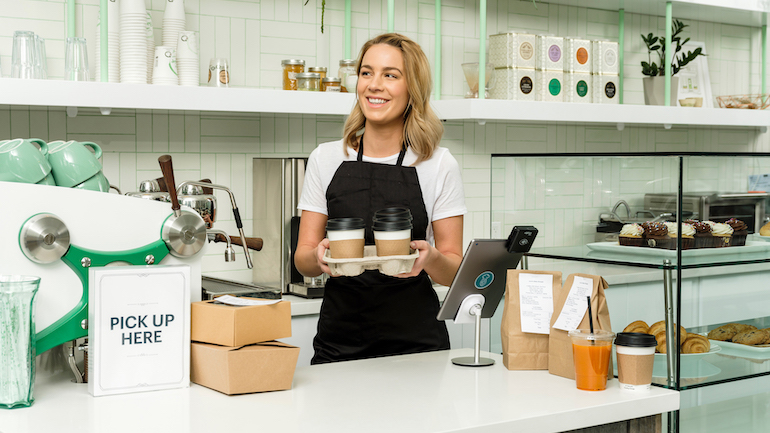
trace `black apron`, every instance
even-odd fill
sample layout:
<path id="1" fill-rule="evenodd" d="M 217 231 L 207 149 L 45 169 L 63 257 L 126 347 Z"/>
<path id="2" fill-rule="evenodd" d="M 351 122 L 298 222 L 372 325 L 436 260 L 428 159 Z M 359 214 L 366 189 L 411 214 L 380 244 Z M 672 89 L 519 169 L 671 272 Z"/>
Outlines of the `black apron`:
<path id="1" fill-rule="evenodd" d="M 385 275 L 376 270 L 369 270 L 356 277 L 335 277 L 327 279 L 316 336 L 313 343 L 315 354 L 310 364 L 449 349 L 449 338 L 445 324 L 435 319 L 439 309 L 438 299 L 425 270 L 415 277 L 398 278 Z M 373 245 L 372 219 L 375 211 L 388 207 L 405 207 L 411 210 L 413 218 L 412 240 L 425 240 L 429 223 L 415 167 L 402 167 L 406 146 L 400 152 L 396 166 L 363 162 L 363 140 L 362 136 L 356 161 L 345 161 L 338 168 L 326 192 L 329 218 L 360 217 L 366 222 L 365 235 L 366 245 Z"/>

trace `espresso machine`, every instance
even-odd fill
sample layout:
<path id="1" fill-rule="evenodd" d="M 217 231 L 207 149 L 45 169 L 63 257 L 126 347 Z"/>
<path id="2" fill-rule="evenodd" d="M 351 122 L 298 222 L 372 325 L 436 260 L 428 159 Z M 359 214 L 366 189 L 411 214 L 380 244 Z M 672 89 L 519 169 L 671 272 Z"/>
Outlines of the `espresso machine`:
<path id="1" fill-rule="evenodd" d="M 302 189 L 307 158 L 254 158 L 253 163 L 253 234 L 263 239 L 264 243 L 259 262 L 254 264 L 253 273 L 253 283 L 262 286 L 280 288 L 283 293 L 295 295 L 306 298 L 322 298 L 327 274 L 315 278 L 303 277 L 294 266 L 293 257 L 296 249 L 300 217 L 297 206 Z"/>

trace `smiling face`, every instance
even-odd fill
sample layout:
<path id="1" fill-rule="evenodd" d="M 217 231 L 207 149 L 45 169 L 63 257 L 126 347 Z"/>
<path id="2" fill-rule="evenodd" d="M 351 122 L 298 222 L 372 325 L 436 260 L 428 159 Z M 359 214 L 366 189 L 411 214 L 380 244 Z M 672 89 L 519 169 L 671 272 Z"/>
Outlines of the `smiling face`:
<path id="1" fill-rule="evenodd" d="M 362 59 L 357 87 L 360 107 L 366 119 L 367 125 L 402 127 L 404 122 L 404 115 L 409 99 L 408 88 L 405 73 L 404 57 L 400 49 L 386 44 L 376 44 L 367 50 Z"/>

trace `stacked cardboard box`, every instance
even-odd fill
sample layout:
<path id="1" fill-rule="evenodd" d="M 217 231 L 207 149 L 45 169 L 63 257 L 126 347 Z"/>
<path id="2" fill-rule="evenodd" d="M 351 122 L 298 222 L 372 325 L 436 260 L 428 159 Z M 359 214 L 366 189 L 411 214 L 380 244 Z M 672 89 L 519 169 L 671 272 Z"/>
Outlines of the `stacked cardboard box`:
<path id="1" fill-rule="evenodd" d="M 291 337 L 291 310 L 289 302 L 283 301 L 270 305 L 233 306 L 209 301 L 192 303 L 191 314 L 191 381 L 229 395 L 290 389 L 299 353 L 299 348 L 274 340 Z"/>

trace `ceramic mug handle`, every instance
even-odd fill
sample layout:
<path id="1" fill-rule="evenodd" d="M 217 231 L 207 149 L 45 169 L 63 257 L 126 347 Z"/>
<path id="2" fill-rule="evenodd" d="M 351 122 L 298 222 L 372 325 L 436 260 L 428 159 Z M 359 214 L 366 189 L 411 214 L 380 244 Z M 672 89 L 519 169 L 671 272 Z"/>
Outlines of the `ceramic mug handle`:
<path id="1" fill-rule="evenodd" d="M 32 143 L 36 143 L 39 145 L 39 149 L 43 156 L 46 156 L 48 153 L 48 145 L 44 140 L 36 138 L 32 138 L 28 140 L 28 141 Z"/>
<path id="2" fill-rule="evenodd" d="M 100 146 L 95 143 L 91 142 L 82 142 L 81 144 L 87 147 L 91 147 L 93 150 L 97 159 L 101 158 L 102 154 L 102 150 Z"/>

